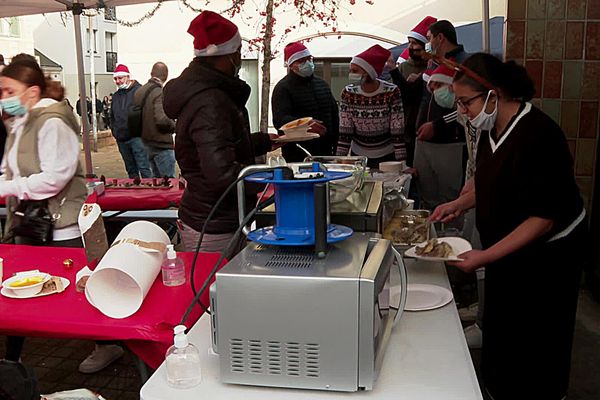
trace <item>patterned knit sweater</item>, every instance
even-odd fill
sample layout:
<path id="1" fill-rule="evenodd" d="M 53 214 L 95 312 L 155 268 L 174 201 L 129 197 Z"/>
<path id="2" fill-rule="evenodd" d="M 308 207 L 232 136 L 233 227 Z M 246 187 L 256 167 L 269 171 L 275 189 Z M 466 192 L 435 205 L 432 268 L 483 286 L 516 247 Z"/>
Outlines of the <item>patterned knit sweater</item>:
<path id="1" fill-rule="evenodd" d="M 337 150 L 337 155 L 347 155 L 351 148 L 353 153 L 371 158 L 379 158 L 394 152 L 395 159 L 401 161 L 406 159 L 406 150 L 404 136 L 404 116 L 399 89 L 396 85 L 379 80 L 380 86 L 375 92 L 366 93 L 357 85 L 346 86 L 341 95 L 340 112 L 340 135 Z"/>

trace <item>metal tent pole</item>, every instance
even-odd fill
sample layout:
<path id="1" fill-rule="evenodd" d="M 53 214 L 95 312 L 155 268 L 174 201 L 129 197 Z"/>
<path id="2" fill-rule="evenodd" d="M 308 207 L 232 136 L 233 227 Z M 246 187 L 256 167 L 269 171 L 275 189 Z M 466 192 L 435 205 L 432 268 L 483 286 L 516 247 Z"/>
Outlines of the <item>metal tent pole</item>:
<path id="1" fill-rule="evenodd" d="M 97 133 L 98 129 L 97 124 L 97 114 L 98 110 L 96 108 L 96 91 L 95 84 L 96 86 L 95 73 L 95 57 L 96 49 L 95 45 L 96 35 L 93 28 L 93 18 L 96 14 L 95 11 L 89 10 L 87 15 L 89 24 L 90 40 L 89 39 L 90 58 L 90 93 L 92 113 L 92 121 L 93 143 L 93 151 L 97 153 Z"/>
<path id="2" fill-rule="evenodd" d="M 80 104 L 82 127 L 82 137 L 85 156 L 85 165 L 86 177 L 94 177 L 91 155 L 89 136 L 89 123 L 87 115 L 86 88 L 84 63 L 81 32 L 81 19 L 80 17 L 85 6 L 81 3 L 73 3 L 73 7 L 72 10 L 74 18 L 75 37 L 77 60 L 78 78 L 78 82 L 80 94 Z"/>
<path id="3" fill-rule="evenodd" d="M 489 53 L 491 52 L 490 47 L 490 25 L 489 0 L 482 0 L 482 48 L 483 52 Z"/>

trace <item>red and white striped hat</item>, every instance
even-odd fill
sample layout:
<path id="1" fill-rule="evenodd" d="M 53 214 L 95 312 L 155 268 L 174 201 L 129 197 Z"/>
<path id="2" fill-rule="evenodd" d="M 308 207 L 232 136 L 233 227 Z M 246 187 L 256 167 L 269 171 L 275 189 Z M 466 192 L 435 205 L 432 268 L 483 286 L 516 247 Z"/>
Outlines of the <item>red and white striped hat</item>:
<path id="1" fill-rule="evenodd" d="M 364 51 L 351 59 L 351 64 L 355 64 L 363 68 L 372 79 L 376 79 L 382 72 L 386 62 L 390 57 L 390 51 L 377 44 Z"/>
<path id="2" fill-rule="evenodd" d="M 130 74 L 128 67 L 122 64 L 118 64 L 115 69 L 113 73 L 113 77 L 118 77 L 129 76 Z"/>
<path id="3" fill-rule="evenodd" d="M 227 55 L 235 53 L 241 47 L 241 37 L 238 29 L 236 25 L 227 19 L 216 13 L 211 11 L 203 11 L 191 22 L 187 32 L 194 37 L 194 52 L 195 56 L 201 57 Z"/>
<path id="4" fill-rule="evenodd" d="M 310 52 L 302 43 L 298 42 L 292 42 L 287 45 L 284 49 L 284 59 L 285 65 L 289 67 L 292 64 L 296 61 L 303 58 L 311 56 Z"/>
<path id="5" fill-rule="evenodd" d="M 427 44 L 428 41 L 426 36 L 430 26 L 434 23 L 437 22 L 437 18 L 429 16 L 427 16 L 408 33 L 406 34 L 408 38 L 413 38 Z"/>

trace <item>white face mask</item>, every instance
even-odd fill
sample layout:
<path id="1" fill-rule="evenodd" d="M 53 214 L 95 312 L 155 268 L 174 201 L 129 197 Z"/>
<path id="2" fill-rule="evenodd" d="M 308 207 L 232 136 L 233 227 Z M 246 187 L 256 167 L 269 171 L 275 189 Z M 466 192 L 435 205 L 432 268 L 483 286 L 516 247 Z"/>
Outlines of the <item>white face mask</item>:
<path id="1" fill-rule="evenodd" d="M 498 106 L 498 102 L 496 99 L 496 104 L 494 109 L 491 114 L 486 113 L 486 108 L 491 95 L 494 91 L 489 90 L 481 112 L 474 118 L 469 120 L 470 123 L 474 128 L 489 131 L 494 127 L 496 121 L 497 115 Z"/>
<path id="2" fill-rule="evenodd" d="M 349 73 L 348 78 L 350 84 L 357 85 L 361 85 L 364 81 L 363 75 L 359 73 Z"/>

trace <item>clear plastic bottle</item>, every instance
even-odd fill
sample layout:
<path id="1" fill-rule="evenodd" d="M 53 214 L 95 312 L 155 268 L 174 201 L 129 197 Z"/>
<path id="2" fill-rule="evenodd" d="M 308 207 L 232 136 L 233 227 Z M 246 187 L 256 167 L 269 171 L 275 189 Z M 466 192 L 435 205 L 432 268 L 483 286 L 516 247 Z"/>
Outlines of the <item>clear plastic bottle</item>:
<path id="1" fill-rule="evenodd" d="M 166 286 L 178 286 L 184 284 L 186 280 L 185 271 L 185 266 L 182 260 L 178 257 L 173 245 L 168 245 L 168 250 L 165 258 L 161 267 L 163 284 Z"/>
<path id="2" fill-rule="evenodd" d="M 174 328 L 175 335 L 174 338 L 174 345 L 169 348 L 166 354 L 167 384 L 172 387 L 183 389 L 190 388 L 197 385 L 201 382 L 201 376 L 200 355 L 198 349 L 193 345 L 189 343 L 185 332 L 185 325 L 179 325 Z"/>

